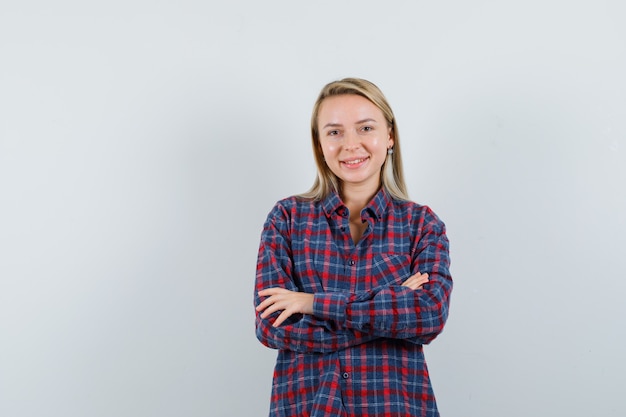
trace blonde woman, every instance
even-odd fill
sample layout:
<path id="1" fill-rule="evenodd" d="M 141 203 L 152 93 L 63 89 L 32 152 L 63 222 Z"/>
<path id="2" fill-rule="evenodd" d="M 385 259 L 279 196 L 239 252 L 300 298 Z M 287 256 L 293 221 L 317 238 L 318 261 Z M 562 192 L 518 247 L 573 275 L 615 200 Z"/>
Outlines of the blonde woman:
<path id="1" fill-rule="evenodd" d="M 257 265 L 255 296 L 257 337 L 264 345 L 278 350 L 271 396 L 270 417 L 334 416 L 439 416 L 422 348 L 442 331 L 447 318 L 452 281 L 449 271 L 449 246 L 444 223 L 427 207 L 410 201 L 404 180 L 397 124 L 391 108 L 381 91 L 372 83 L 361 79 L 347 78 L 325 85 L 315 103 L 311 123 L 312 141 L 318 174 L 313 186 L 308 192 L 279 201 L 269 214 L 262 233 Z"/>

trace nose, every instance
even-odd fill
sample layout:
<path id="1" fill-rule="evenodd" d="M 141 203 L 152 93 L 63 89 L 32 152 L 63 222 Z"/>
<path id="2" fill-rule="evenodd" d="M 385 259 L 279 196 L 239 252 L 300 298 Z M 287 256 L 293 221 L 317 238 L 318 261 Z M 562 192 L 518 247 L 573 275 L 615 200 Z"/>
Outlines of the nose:
<path id="1" fill-rule="evenodd" d="M 348 150 L 356 149 L 360 146 L 361 142 L 360 138 L 357 132 L 351 131 L 349 131 L 345 133 L 344 138 L 344 148 Z"/>

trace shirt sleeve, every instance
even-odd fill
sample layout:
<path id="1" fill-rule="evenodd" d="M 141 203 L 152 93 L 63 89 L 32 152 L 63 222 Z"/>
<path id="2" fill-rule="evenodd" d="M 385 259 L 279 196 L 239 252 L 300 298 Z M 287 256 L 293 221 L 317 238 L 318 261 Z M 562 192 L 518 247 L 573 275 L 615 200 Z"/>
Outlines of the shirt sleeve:
<path id="1" fill-rule="evenodd" d="M 355 328 L 343 328 L 339 326 L 331 319 L 299 314 L 290 317 L 278 327 L 273 327 L 273 323 L 280 313 L 278 311 L 264 319 L 260 318 L 260 313 L 256 312 L 255 324 L 257 337 L 261 343 L 271 348 L 301 352 L 318 352 L 323 353 L 332 352 L 369 341 L 378 337 Z M 258 256 L 254 300 L 255 307 L 263 300 L 257 295 L 260 290 L 269 288 L 278 287 L 294 291 L 301 291 L 297 286 L 293 277 L 293 258 L 291 250 L 289 227 L 289 213 L 284 207 L 277 205 L 269 215 L 262 233 Z"/>
<path id="2" fill-rule="evenodd" d="M 445 225 L 428 209 L 422 220 L 421 231 L 412 253 L 412 273 L 420 272 L 429 274 L 429 282 L 420 289 L 415 290 L 399 285 L 382 286 L 358 293 L 317 293 L 314 302 L 314 317 L 331 320 L 341 327 L 379 337 L 402 339 L 418 344 L 428 344 L 442 331 L 448 315 L 450 295 L 452 288 L 452 280 L 449 270 L 449 243 L 445 231 Z"/>

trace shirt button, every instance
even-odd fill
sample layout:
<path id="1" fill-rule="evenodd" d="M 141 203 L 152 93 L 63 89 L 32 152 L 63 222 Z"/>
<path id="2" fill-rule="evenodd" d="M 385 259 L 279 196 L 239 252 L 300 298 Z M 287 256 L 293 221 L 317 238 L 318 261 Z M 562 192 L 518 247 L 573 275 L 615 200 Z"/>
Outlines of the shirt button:
<path id="1" fill-rule="evenodd" d="M 344 372 L 342 376 L 344 379 L 348 379 L 350 376 L 350 374 L 346 372 Z"/>
<path id="2" fill-rule="evenodd" d="M 349 263 L 350 266 L 352 266 L 356 263 L 355 262 L 354 260 L 350 260 Z"/>

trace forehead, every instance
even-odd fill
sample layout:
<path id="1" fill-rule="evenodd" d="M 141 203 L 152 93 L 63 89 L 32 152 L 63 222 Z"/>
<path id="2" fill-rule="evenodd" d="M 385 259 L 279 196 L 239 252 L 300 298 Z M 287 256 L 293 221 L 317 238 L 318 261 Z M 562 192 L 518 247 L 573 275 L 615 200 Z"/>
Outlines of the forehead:
<path id="1" fill-rule="evenodd" d="M 379 121 L 384 121 L 384 115 L 380 109 L 368 99 L 359 95 L 350 94 L 327 97 L 321 102 L 318 114 L 318 123 L 337 122 L 347 123 L 367 119 L 373 119 Z"/>

